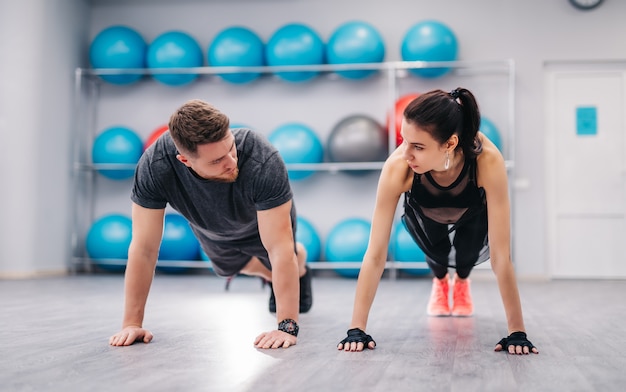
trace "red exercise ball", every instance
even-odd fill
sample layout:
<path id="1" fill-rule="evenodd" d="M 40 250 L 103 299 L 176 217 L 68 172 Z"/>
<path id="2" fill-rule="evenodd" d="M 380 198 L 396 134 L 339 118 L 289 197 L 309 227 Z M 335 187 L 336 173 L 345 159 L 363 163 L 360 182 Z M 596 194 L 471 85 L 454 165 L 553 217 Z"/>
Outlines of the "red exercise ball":
<path id="1" fill-rule="evenodd" d="M 403 117 L 403 112 L 410 102 L 419 97 L 420 93 L 412 93 L 401 96 L 396 102 L 395 105 L 395 126 L 396 142 L 396 146 L 398 146 L 402 143 L 401 130 L 402 123 Z M 391 129 L 391 113 L 387 119 L 387 126 L 390 131 Z"/>
<path id="2" fill-rule="evenodd" d="M 168 130 L 168 125 L 163 125 L 158 128 L 152 132 L 144 144 L 144 151 L 158 139 L 162 134 Z"/>

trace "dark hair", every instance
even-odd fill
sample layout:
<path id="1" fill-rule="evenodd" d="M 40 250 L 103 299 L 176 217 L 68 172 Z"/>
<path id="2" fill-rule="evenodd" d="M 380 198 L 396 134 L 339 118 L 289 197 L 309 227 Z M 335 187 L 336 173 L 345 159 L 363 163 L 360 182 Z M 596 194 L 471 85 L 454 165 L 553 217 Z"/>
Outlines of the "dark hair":
<path id="1" fill-rule="evenodd" d="M 448 93 L 441 90 L 435 90 L 422 94 L 408 104 L 403 114 L 407 122 L 416 125 L 430 133 L 433 138 L 441 144 L 447 141 L 453 134 L 457 134 L 459 138 L 459 144 L 456 148 L 461 148 L 465 156 L 473 158 L 482 152 L 482 144 L 477 135 L 480 124 L 480 114 L 477 102 L 474 96 L 469 90 L 460 87 Z"/>
<path id="2" fill-rule="evenodd" d="M 174 143 L 181 152 L 196 155 L 198 144 L 203 144 L 217 142 L 221 140 L 226 136 L 229 129 L 229 118 L 212 105 L 202 100 L 195 99 L 188 101 L 175 111 L 171 116 L 169 122 L 169 130 Z"/>

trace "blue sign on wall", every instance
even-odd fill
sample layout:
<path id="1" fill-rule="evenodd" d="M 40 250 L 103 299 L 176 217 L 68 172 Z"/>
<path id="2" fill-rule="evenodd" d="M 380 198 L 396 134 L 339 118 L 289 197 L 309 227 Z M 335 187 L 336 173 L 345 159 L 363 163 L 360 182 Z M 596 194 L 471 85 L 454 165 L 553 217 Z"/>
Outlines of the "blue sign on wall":
<path id="1" fill-rule="evenodd" d="M 576 107 L 576 131 L 577 135 L 597 135 L 597 107 L 588 106 L 586 107 Z"/>

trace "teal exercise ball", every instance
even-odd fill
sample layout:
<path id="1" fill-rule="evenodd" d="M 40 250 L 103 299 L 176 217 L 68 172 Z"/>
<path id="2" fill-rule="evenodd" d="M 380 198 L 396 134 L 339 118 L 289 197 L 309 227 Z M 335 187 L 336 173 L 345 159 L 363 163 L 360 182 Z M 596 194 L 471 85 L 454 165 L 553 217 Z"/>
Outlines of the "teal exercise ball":
<path id="1" fill-rule="evenodd" d="M 272 34 L 265 47 L 267 64 L 271 66 L 319 65 L 325 63 L 325 54 L 324 43 L 318 33 L 313 29 L 305 24 L 297 23 L 293 23 L 282 26 Z M 302 82 L 310 80 L 316 77 L 320 73 L 317 71 L 279 71 L 274 74 L 284 80 L 290 82 Z"/>
<path id="2" fill-rule="evenodd" d="M 158 81 L 166 85 L 173 86 L 181 86 L 189 84 L 198 78 L 198 74 L 193 72 L 187 73 L 169 73 L 154 72 L 155 70 L 171 68 L 193 68 L 202 66 L 204 60 L 202 50 L 197 41 L 190 35 L 181 31 L 168 31 L 158 36 L 150 43 L 147 53 L 147 67 L 151 69 L 153 78 Z"/>
<path id="3" fill-rule="evenodd" d="M 147 48 L 147 45 L 140 33 L 130 27 L 121 25 L 114 25 L 106 28 L 99 32 L 90 43 L 89 50 L 89 59 L 92 67 L 98 69 L 137 69 L 144 68 Z M 131 84 L 142 78 L 142 74 L 136 72 L 135 74 L 101 75 L 100 78 L 107 82 L 114 84 L 123 85 Z"/>
<path id="4" fill-rule="evenodd" d="M 325 259 L 329 262 L 362 262 L 368 245 L 371 226 L 370 221 L 362 218 L 348 218 L 341 221 L 333 227 L 327 235 L 325 247 Z M 339 268 L 333 269 L 336 273 L 344 277 L 351 278 L 357 278 L 361 267 L 354 268 Z"/>
<path id="5" fill-rule="evenodd" d="M 404 35 L 401 46 L 401 57 L 403 61 L 420 61 L 431 62 L 454 61 L 457 59 L 458 47 L 456 36 L 449 26 L 439 21 L 433 20 L 426 20 L 413 25 Z M 435 78 L 440 77 L 446 74 L 450 71 L 450 67 L 438 67 L 434 68 L 415 68 L 408 70 L 415 75 L 424 78 Z"/>
<path id="6" fill-rule="evenodd" d="M 426 262 L 426 257 L 424 253 L 411 236 L 405 226 L 404 222 L 400 221 L 395 226 L 392 235 L 391 248 L 391 252 L 395 261 L 400 262 Z M 401 269 L 404 271 L 414 275 L 426 275 L 430 273 L 430 268 L 411 268 L 409 269 Z"/>
<path id="7" fill-rule="evenodd" d="M 229 127 L 232 131 L 232 129 L 244 128 L 253 130 L 253 126 L 252 128 L 250 125 L 243 123 L 230 123 Z"/>
<path id="8" fill-rule="evenodd" d="M 299 163 L 310 164 L 322 163 L 324 156 L 324 150 L 322 142 L 313 129 L 306 125 L 301 123 L 292 122 L 281 125 L 271 132 L 268 138 L 269 140 L 279 152 L 282 158 L 286 164 L 295 164 Z M 311 170 L 288 170 L 289 179 L 294 180 L 301 180 L 309 177 L 315 172 Z"/>
<path id="9" fill-rule="evenodd" d="M 372 24 L 362 21 L 350 21 L 339 26 L 331 35 L 326 45 L 326 57 L 328 64 L 348 64 L 371 63 L 379 63 L 383 61 L 385 56 L 385 44 L 381 34 Z M 363 79 L 375 74 L 378 70 L 370 69 L 354 70 L 336 71 L 337 74 L 347 79 Z"/>
<path id="10" fill-rule="evenodd" d="M 119 126 L 114 126 L 104 130 L 96 137 L 92 146 L 92 160 L 94 164 L 115 164 L 136 165 L 138 162 L 144 150 L 144 143 L 137 133 L 127 127 Z M 123 180 L 133 177 L 135 170 L 134 168 L 110 169 L 98 169 L 98 172 L 105 177 L 115 180 Z"/>
<path id="11" fill-rule="evenodd" d="M 192 261 L 199 260 L 200 256 L 200 245 L 186 218 L 179 214 L 175 213 L 166 213 L 164 220 L 164 225 L 162 239 L 159 251 L 158 259 L 161 261 Z M 159 266 L 156 267 L 161 271 L 166 272 L 183 272 L 188 269 L 183 267 Z"/>
<path id="12" fill-rule="evenodd" d="M 312 262 L 319 261 L 321 258 L 321 239 L 314 225 L 307 219 L 301 216 L 297 216 L 296 241 L 301 243 L 307 251 L 307 255 L 306 262 Z"/>
<path id="13" fill-rule="evenodd" d="M 207 54 L 209 66 L 220 67 L 259 67 L 265 65 L 265 46 L 262 40 L 256 33 L 249 29 L 244 27 L 235 26 L 224 29 L 217 34 L 209 46 Z M 236 84 L 242 84 L 250 82 L 259 78 L 261 74 L 258 72 L 248 72 L 244 73 L 229 73 L 217 74 L 224 80 Z"/>
<path id="14" fill-rule="evenodd" d="M 88 255 L 96 265 L 103 269 L 114 271 L 123 271 L 128 257 L 128 251 L 132 237 L 132 223 L 130 217 L 122 214 L 113 213 L 104 215 L 94 221 L 88 231 L 86 238 L 86 250 Z M 117 260 L 121 264 L 112 264 L 105 261 L 109 260 Z"/>
<path id="15" fill-rule="evenodd" d="M 501 135 L 498 129 L 494 123 L 488 117 L 481 116 L 481 119 L 479 131 L 484 134 L 487 138 L 491 140 L 502 153 L 503 151 L 503 147 Z"/>

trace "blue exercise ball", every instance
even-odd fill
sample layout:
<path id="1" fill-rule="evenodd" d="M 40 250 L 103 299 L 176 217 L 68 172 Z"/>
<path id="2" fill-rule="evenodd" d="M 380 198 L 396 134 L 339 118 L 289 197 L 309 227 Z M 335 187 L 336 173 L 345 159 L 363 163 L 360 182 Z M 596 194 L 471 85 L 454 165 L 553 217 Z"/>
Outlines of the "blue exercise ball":
<path id="1" fill-rule="evenodd" d="M 360 21 L 350 21 L 339 26 L 331 35 L 326 45 L 326 59 L 329 64 L 347 64 L 370 63 L 378 63 L 383 61 L 385 56 L 385 45 L 382 36 L 374 26 L 366 22 Z M 359 70 L 337 71 L 335 72 L 341 76 L 348 79 L 363 79 L 377 72 L 377 70 Z"/>
<path id="2" fill-rule="evenodd" d="M 501 152 L 503 152 L 502 147 L 502 140 L 501 135 L 498 129 L 494 123 L 487 117 L 481 116 L 481 119 L 479 131 L 484 134 L 487 138 L 491 140 Z"/>
<path id="3" fill-rule="evenodd" d="M 265 47 L 267 64 L 271 66 L 317 65 L 325 63 L 325 52 L 324 43 L 316 31 L 306 25 L 297 23 L 284 25 L 272 34 Z M 286 81 L 293 82 L 301 82 L 310 80 L 316 77 L 320 73 L 317 71 L 280 71 L 275 73 L 280 78 Z"/>
<path id="4" fill-rule="evenodd" d="M 190 35 L 181 31 L 168 31 L 158 36 L 150 43 L 147 53 L 147 66 L 151 69 L 174 68 L 193 68 L 203 66 L 203 55 L 202 50 L 197 41 Z M 194 81 L 198 77 L 198 73 L 178 73 L 174 74 L 160 73 L 153 72 L 152 77 L 161 83 L 172 86 L 179 86 L 186 85 Z"/>
<path id="5" fill-rule="evenodd" d="M 395 261 L 400 262 L 426 262 L 426 257 L 424 253 L 411 236 L 405 226 L 404 222 L 400 221 L 396 225 L 393 231 L 391 240 L 391 252 Z M 414 275 L 426 275 L 430 273 L 430 269 L 426 267 L 427 268 L 417 268 L 404 269 L 402 270 Z"/>
<path id="6" fill-rule="evenodd" d="M 164 220 L 164 226 L 158 259 L 161 261 L 193 261 L 200 259 L 200 245 L 186 218 L 179 214 L 175 213 L 166 213 Z M 165 272 L 183 272 L 189 270 L 185 267 L 159 266 L 157 265 L 159 270 Z"/>
<path id="7" fill-rule="evenodd" d="M 128 216 L 121 214 L 107 214 L 94 221 L 89 230 L 86 237 L 86 250 L 88 255 L 96 265 L 104 269 L 114 271 L 120 271 L 125 269 L 125 263 L 128 257 L 128 251 L 132 236 L 132 224 L 131 220 Z M 106 262 L 108 260 L 117 260 L 121 264 L 114 264 Z"/>
<path id="8" fill-rule="evenodd" d="M 426 20 L 418 23 L 412 26 L 405 34 L 401 45 L 401 56 L 404 61 L 424 61 L 428 62 L 453 61 L 457 59 L 458 46 L 456 37 L 454 33 L 448 26 L 441 22 L 433 20 Z M 412 74 L 425 78 L 434 78 L 442 76 L 450 71 L 450 67 L 438 67 L 436 68 L 421 68 L 409 69 Z"/>
<path id="9" fill-rule="evenodd" d="M 98 33 L 91 42 L 89 49 L 89 58 L 92 67 L 104 69 L 110 68 L 119 69 L 145 68 L 147 45 L 142 36 L 135 30 L 126 26 L 117 25 L 106 28 Z M 102 79 L 112 84 L 125 85 L 138 81 L 142 76 L 142 74 L 122 74 L 118 75 L 100 75 Z"/>
<path id="10" fill-rule="evenodd" d="M 325 257 L 328 262 L 362 262 L 368 245 L 371 227 L 371 223 L 367 220 L 362 218 L 349 218 L 341 221 L 333 227 L 327 236 L 325 248 Z M 338 268 L 334 269 L 339 275 L 350 278 L 357 278 L 361 267 L 353 268 Z"/>
<path id="11" fill-rule="evenodd" d="M 250 129 L 254 130 L 252 129 L 254 128 L 244 123 L 230 123 L 229 128 L 232 129 L 243 128 Z"/>
<path id="12" fill-rule="evenodd" d="M 268 137 L 269 141 L 276 147 L 285 163 L 290 164 L 302 163 L 311 164 L 320 163 L 323 161 L 324 153 L 323 144 L 315 132 L 309 126 L 299 123 L 286 123 L 276 128 Z M 288 175 L 291 180 L 302 180 L 312 175 L 315 172 L 311 170 L 289 170 Z"/>
<path id="13" fill-rule="evenodd" d="M 227 28 L 218 33 L 209 46 L 208 51 L 208 62 L 209 66 L 222 67 L 257 67 L 265 65 L 265 46 L 262 40 L 256 33 L 249 29 L 244 27 L 235 26 Z M 242 84 L 250 82 L 259 78 L 261 74 L 258 72 L 250 72 L 248 73 L 224 73 L 218 75 L 223 79 L 229 82 L 237 84 Z"/>
<path id="14" fill-rule="evenodd" d="M 305 248 L 307 252 L 306 262 L 312 262 L 319 261 L 321 258 L 321 240 L 316 229 L 310 221 L 298 215 L 297 220 L 296 241 L 301 243 Z"/>
<path id="15" fill-rule="evenodd" d="M 92 160 L 94 164 L 115 164 L 136 165 L 138 162 L 143 152 L 144 145 L 142 140 L 137 133 L 128 128 L 120 126 L 115 126 L 106 129 L 99 134 L 95 139 L 92 148 Z M 121 180 L 133 177 L 135 171 L 134 167 L 130 169 L 123 168 L 121 169 L 98 169 L 99 173 L 108 178 L 115 180 Z"/>

